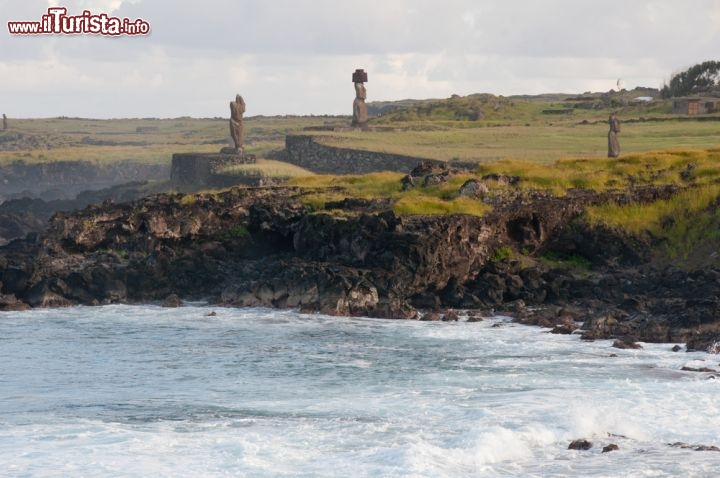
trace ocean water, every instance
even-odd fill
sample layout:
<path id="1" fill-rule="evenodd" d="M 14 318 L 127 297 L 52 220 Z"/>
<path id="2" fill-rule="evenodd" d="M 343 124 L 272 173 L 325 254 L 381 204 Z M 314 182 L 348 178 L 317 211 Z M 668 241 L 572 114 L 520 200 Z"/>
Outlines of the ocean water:
<path id="1" fill-rule="evenodd" d="M 718 356 L 670 351 L 671 345 L 644 344 L 644 350 L 615 350 L 607 340 L 584 344 L 577 336 L 556 336 L 544 329 L 513 324 L 508 318 L 494 317 L 480 323 L 436 323 L 338 318 L 261 309 L 230 309 L 195 306 L 173 309 L 143 306 L 106 306 L 0 314 L 0 477 L 143 477 L 147 476 L 348 477 L 719 477 L 720 453 L 670 447 L 668 443 L 720 446 L 720 382 L 702 373 L 681 372 L 681 366 L 720 368 Z M 595 444 L 589 451 L 567 450 L 569 442 L 584 437 Z M 621 450 L 602 454 L 602 447 L 616 443 Z"/>

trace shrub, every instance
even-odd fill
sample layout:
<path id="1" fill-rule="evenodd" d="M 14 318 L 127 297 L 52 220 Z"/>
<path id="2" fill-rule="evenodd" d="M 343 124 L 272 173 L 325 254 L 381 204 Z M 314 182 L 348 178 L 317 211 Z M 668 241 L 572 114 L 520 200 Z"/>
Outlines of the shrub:
<path id="1" fill-rule="evenodd" d="M 250 233 L 245 226 L 240 224 L 236 224 L 229 229 L 224 232 L 223 237 L 224 240 L 241 239 L 250 237 Z"/>
<path id="2" fill-rule="evenodd" d="M 494 250 L 492 255 L 490 259 L 491 262 L 496 263 L 505 261 L 510 260 L 514 256 L 514 252 L 512 248 L 508 245 L 504 245 L 499 247 Z"/>

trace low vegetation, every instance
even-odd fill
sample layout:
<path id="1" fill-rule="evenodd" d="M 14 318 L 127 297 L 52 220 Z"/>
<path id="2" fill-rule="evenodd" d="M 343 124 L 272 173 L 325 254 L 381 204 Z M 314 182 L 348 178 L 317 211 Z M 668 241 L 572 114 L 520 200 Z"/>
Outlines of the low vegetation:
<path id="1" fill-rule="evenodd" d="M 591 263 L 585 258 L 577 254 L 565 255 L 561 255 L 554 252 L 549 252 L 539 256 L 539 261 L 549 267 L 557 268 L 558 267 L 574 269 L 576 271 L 588 271 L 591 267 Z"/>
<path id="2" fill-rule="evenodd" d="M 225 232 L 222 237 L 225 240 L 244 239 L 250 237 L 250 233 L 246 227 L 239 224 L 232 227 Z"/>
<path id="3" fill-rule="evenodd" d="M 720 148 L 707 149 L 670 150 L 624 155 L 620 158 L 570 159 L 561 159 L 550 165 L 546 165 L 528 161 L 519 161 L 505 160 L 479 166 L 479 175 L 500 174 L 521 177 L 520 186 L 526 189 L 547 189 L 558 195 L 563 195 L 572 188 L 603 191 L 640 186 L 676 184 L 683 186 L 709 184 L 720 179 Z"/>
<path id="4" fill-rule="evenodd" d="M 396 214 L 419 215 L 459 214 L 482 215 L 492 209 L 480 201 L 458 196 L 457 192 L 463 182 L 475 175 L 469 174 L 457 175 L 449 181 L 433 186 L 416 188 L 406 191 L 402 190 L 401 180 L 404 174 L 386 172 L 363 175 L 347 175 L 343 176 L 321 175 L 292 179 L 290 185 L 312 188 L 313 192 L 304 197 L 303 201 L 315 210 L 324 210 L 328 202 L 337 201 L 350 197 L 369 200 L 376 199 L 391 199 Z"/>
<path id="5" fill-rule="evenodd" d="M 678 194 L 669 199 L 656 201 L 648 204 L 608 204 L 589 208 L 587 212 L 588 220 L 592 223 L 603 224 L 622 229 L 637 236 L 649 236 L 659 251 L 670 258 L 687 260 L 695 250 L 703 250 L 705 246 L 716 244 L 720 237 L 720 184 L 714 182 L 689 189 Z"/>
<path id="6" fill-rule="evenodd" d="M 254 175 L 285 179 L 290 178 L 313 176 L 313 173 L 305 169 L 285 162 L 266 159 L 259 159 L 253 164 L 242 164 L 229 166 L 218 171 L 224 174 L 247 175 Z"/>
<path id="7" fill-rule="evenodd" d="M 406 194 L 395 202 L 393 210 L 398 214 L 411 215 L 433 215 L 456 214 L 464 214 L 481 216 L 488 212 L 491 208 L 487 205 L 472 199 L 464 197 L 459 197 L 446 199 L 414 193 Z"/>
<path id="8" fill-rule="evenodd" d="M 501 246 L 494 250 L 490 260 L 495 263 L 507 261 L 511 260 L 514 256 L 514 252 L 511 247 L 505 245 Z"/>

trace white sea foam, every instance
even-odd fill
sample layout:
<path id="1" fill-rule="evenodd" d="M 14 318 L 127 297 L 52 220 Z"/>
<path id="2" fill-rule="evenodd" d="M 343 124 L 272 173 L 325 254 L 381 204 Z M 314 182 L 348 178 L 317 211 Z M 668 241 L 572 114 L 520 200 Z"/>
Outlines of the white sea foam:
<path id="1" fill-rule="evenodd" d="M 709 379 L 710 374 L 681 371 L 682 366 L 718 368 L 718 356 L 670 351 L 668 344 L 643 344 L 643 350 L 615 350 L 609 341 L 582 342 L 575 336 L 553 336 L 542 329 L 511 324 L 505 317 L 477 323 L 418 323 L 301 315 L 287 311 L 195 307 L 175 308 L 112 306 L 0 314 L 0 475 L 49 477 L 64 476 L 399 476 L 430 477 L 481 476 L 574 477 L 717 476 L 720 454 L 667 446 L 673 442 L 720 446 L 720 380 Z M 567 450 L 569 442 L 582 437 L 595 443 L 590 451 Z M 619 451 L 603 455 L 602 447 L 613 442 L 621 447 Z"/>

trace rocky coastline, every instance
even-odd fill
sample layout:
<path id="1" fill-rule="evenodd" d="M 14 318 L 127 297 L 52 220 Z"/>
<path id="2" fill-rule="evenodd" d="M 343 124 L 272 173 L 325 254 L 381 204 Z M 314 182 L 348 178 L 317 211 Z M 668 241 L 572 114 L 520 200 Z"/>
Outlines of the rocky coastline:
<path id="1" fill-rule="evenodd" d="M 57 213 L 51 218 L 47 232 L 15 240 L 0 249 L 0 310 L 116 303 L 162 303 L 175 306 L 183 300 L 203 300 L 226 306 L 291 308 L 341 316 L 367 316 L 393 319 L 458 320 L 457 310 L 467 311 L 471 321 L 492 313 L 508 314 L 520 322 L 551 328 L 553 333 L 577 333 L 585 340 L 616 339 L 616 346 L 634 346 L 635 342 L 687 343 L 687 350 L 720 351 L 720 270 L 705 268 L 690 271 L 653 262 L 647 253 L 649 244 L 624 232 L 583 223 L 581 214 L 586 206 L 612 200 L 647 202 L 674 194 L 671 187 L 601 193 L 579 190 L 560 198 L 538 191 L 498 198 L 492 212 L 482 217 L 465 215 L 399 216 L 384 201 L 349 198 L 332 206 L 336 214 L 314 211 L 302 200 L 312 189 L 282 186 L 259 188 L 235 188 L 220 193 L 162 194 L 124 203 L 107 202 L 72 213 Z M 539 255 L 582 256 L 589 266 L 579 269 L 537 261 Z M 507 257 L 497 251 L 516 251 Z"/>
<path id="2" fill-rule="evenodd" d="M 349 198 L 332 206 L 344 214 L 316 213 L 302 201 L 313 190 L 290 187 L 261 188 L 235 188 L 223 193 L 163 194 L 121 204 L 109 201 L 72 213 L 55 213 L 45 234 L 31 233 L 0 248 L 0 310 L 104 304 L 121 302 L 178 304 L 181 300 L 201 299 L 227 306 L 292 308 L 341 316 L 368 316 L 395 319 L 458 320 L 457 310 L 467 310 L 472 321 L 491 313 L 509 314 L 519 322 L 551 328 L 553 333 L 579 333 L 584 340 L 615 339 L 618 348 L 641 342 L 687 343 L 687 349 L 718 353 L 720 346 L 720 270 L 710 269 L 687 271 L 672 267 L 658 268 L 647 256 L 648 243 L 624 233 L 583 223 L 580 217 L 584 207 L 610 200 L 648 201 L 673 194 L 673 188 L 650 188 L 602 194 L 576 190 L 560 198 L 536 191 L 500 200 L 489 215 L 398 216 L 383 202 Z M 541 254 L 581 255 L 590 265 L 582 269 L 550 265 L 533 259 Z M 524 251 L 506 258 L 497 251 Z"/>

